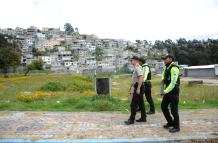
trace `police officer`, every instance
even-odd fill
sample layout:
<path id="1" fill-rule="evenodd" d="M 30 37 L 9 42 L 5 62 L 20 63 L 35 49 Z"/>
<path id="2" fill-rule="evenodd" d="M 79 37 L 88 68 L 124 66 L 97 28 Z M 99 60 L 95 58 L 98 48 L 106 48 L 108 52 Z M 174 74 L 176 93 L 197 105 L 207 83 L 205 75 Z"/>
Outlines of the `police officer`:
<path id="1" fill-rule="evenodd" d="M 140 60 L 140 65 L 142 66 L 143 70 L 143 74 L 144 78 L 143 83 L 144 81 L 144 90 L 146 99 L 150 106 L 150 108 L 149 112 L 146 113 L 149 114 L 155 114 L 155 109 L 153 100 L 151 94 L 151 72 L 150 67 L 146 63 L 145 59 L 141 57 Z"/>
<path id="2" fill-rule="evenodd" d="M 134 70 L 132 76 L 132 81 L 129 91 L 130 89 L 130 93 L 133 94 L 133 95 L 130 107 L 131 107 L 131 114 L 128 120 L 126 121 L 125 122 L 126 125 L 134 124 L 136 114 L 138 106 L 141 112 L 141 118 L 135 121 L 140 122 L 146 122 L 146 113 L 144 104 L 143 95 L 144 90 L 143 85 L 143 73 L 142 68 L 139 63 L 139 57 L 135 56 L 134 55 L 131 59 L 131 62 L 134 68 Z"/>
<path id="3" fill-rule="evenodd" d="M 162 111 L 168 123 L 163 126 L 165 129 L 169 129 L 169 132 L 173 133 L 176 132 L 180 131 L 180 125 L 178 109 L 179 97 L 179 89 L 180 81 L 179 72 L 179 68 L 178 66 L 174 64 L 172 55 L 169 54 L 162 58 L 164 60 L 165 66 L 163 70 L 162 77 L 162 89 L 161 94 L 163 95 L 163 99 L 161 105 Z M 168 107 L 170 105 L 171 112 L 172 116 L 170 114 Z M 173 115 L 173 119 L 172 117 Z"/>

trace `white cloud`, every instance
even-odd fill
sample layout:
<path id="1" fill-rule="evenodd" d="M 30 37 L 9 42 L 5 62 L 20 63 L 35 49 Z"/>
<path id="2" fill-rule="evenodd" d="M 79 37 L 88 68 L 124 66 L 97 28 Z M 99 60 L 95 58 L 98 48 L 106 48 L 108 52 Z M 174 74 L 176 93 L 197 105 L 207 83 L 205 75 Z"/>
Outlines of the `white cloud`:
<path id="1" fill-rule="evenodd" d="M 7 27 L 14 27 L 18 26 L 26 28 L 31 25 L 34 25 L 41 28 L 45 26 L 50 27 L 59 27 L 63 28 L 64 22 L 69 22 L 74 26 L 79 28 L 82 33 L 96 34 L 100 37 L 104 38 L 108 37 L 109 38 L 140 39 L 146 39 L 150 40 L 159 39 L 165 39 L 169 38 L 174 39 L 181 37 L 190 38 L 195 38 L 201 35 L 213 35 L 218 33 L 218 5 L 216 0 L 140 0 L 18 0 L 0 0 L 1 3 L 0 8 L 0 27 L 6 28 Z"/>

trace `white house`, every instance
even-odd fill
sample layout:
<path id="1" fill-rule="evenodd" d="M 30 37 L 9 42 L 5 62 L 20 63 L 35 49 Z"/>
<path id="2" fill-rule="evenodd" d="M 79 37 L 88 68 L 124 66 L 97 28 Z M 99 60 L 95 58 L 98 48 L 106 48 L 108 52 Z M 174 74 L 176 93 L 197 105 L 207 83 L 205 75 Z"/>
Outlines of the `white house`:
<path id="1" fill-rule="evenodd" d="M 37 33 L 36 36 L 37 34 L 37 39 L 40 40 L 44 40 L 45 38 L 45 34 L 41 33 Z"/>
<path id="2" fill-rule="evenodd" d="M 38 58 L 42 60 L 44 64 L 49 65 L 51 65 L 51 57 L 49 56 L 41 56 Z"/>
<path id="3" fill-rule="evenodd" d="M 36 46 L 36 47 L 39 51 L 43 51 L 50 50 L 54 48 L 54 46 L 59 46 L 60 45 L 60 41 L 59 41 L 55 39 L 47 40 L 46 38 L 45 40 L 41 40 L 37 41 Z"/>
<path id="4" fill-rule="evenodd" d="M 61 61 L 71 61 L 72 57 L 72 55 L 71 51 L 60 51 L 62 52 L 58 52 L 58 56 Z"/>
<path id="5" fill-rule="evenodd" d="M 94 56 L 90 56 L 86 58 L 86 65 L 91 66 L 96 66 L 96 60 Z"/>
<path id="6" fill-rule="evenodd" d="M 73 64 L 72 61 L 64 61 L 64 65 L 65 67 L 69 67 Z"/>
<path id="7" fill-rule="evenodd" d="M 32 26 L 28 28 L 27 29 L 27 35 L 31 36 L 35 36 L 37 32 L 37 28 L 33 26 Z"/>

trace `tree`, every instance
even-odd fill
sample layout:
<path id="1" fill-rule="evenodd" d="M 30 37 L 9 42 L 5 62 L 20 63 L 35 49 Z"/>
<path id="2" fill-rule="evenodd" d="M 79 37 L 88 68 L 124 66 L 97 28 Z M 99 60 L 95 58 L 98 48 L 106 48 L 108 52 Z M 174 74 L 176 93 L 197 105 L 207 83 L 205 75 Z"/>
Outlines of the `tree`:
<path id="1" fill-rule="evenodd" d="M 72 60 L 77 61 L 79 60 L 79 55 L 73 55 Z"/>
<path id="2" fill-rule="evenodd" d="M 103 53 L 104 54 L 102 49 L 98 47 L 95 49 L 95 57 L 97 61 L 101 61 L 103 57 Z"/>
<path id="3" fill-rule="evenodd" d="M 134 46 L 128 46 L 124 49 L 130 51 L 131 51 L 135 53 L 138 53 L 138 49 L 133 47 Z"/>
<path id="4" fill-rule="evenodd" d="M 163 49 L 166 48 L 163 41 L 157 40 L 156 40 L 153 46 L 153 48 L 159 49 Z"/>
<path id="5" fill-rule="evenodd" d="M 30 64 L 27 66 L 27 69 L 25 73 L 25 77 L 31 70 L 43 70 L 43 61 L 41 60 L 37 60 L 39 61 L 34 61 Z"/>
<path id="6" fill-rule="evenodd" d="M 136 43 L 140 44 L 143 43 L 139 40 L 136 40 L 135 39 Z"/>
<path id="7" fill-rule="evenodd" d="M 191 66 L 198 65 L 217 64 L 218 60 L 218 39 L 213 39 L 203 40 L 195 40 L 197 39 L 192 40 L 188 40 L 188 42 L 185 38 L 181 38 L 175 41 L 174 43 L 173 41 L 169 39 L 164 41 L 157 40 L 153 46 L 153 48 L 159 49 L 160 50 L 166 48 L 167 48 L 168 53 L 170 53 L 174 55 L 175 60 L 179 62 L 179 64 L 186 64 Z"/>
<path id="8" fill-rule="evenodd" d="M 65 23 L 64 27 L 65 31 L 66 34 L 69 35 L 73 33 L 74 31 L 74 29 L 70 23 Z"/>
<path id="9" fill-rule="evenodd" d="M 37 57 L 40 56 L 46 56 L 47 55 L 46 51 L 39 51 L 38 49 L 34 48 L 33 47 L 32 52 L 33 56 Z"/>
<path id="10" fill-rule="evenodd" d="M 0 68 L 2 69 L 4 76 L 4 77 L 8 77 L 7 73 L 9 72 L 10 67 L 16 68 L 16 67 L 20 65 L 21 59 L 21 54 L 17 47 L 16 46 L 16 45 L 13 40 L 12 43 L 9 43 L 5 37 L 5 36 L 0 34 Z"/>
<path id="11" fill-rule="evenodd" d="M 75 29 L 75 32 L 79 34 L 79 30 L 77 26 Z"/>
<path id="12" fill-rule="evenodd" d="M 6 36 L 1 34 L 0 35 L 0 48 L 4 47 L 9 45 L 9 44 L 6 39 Z"/>
<path id="13" fill-rule="evenodd" d="M 217 64 L 218 62 L 218 39 L 216 40 L 208 39 L 206 45 L 207 43 L 207 46 L 209 50 L 209 54 L 210 60 L 212 64 Z"/>

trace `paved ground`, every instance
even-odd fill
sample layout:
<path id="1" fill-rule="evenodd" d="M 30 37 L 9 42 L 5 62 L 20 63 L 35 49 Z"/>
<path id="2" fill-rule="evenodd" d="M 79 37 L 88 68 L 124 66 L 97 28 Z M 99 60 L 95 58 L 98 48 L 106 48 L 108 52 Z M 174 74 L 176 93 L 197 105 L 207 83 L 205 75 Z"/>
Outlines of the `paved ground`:
<path id="1" fill-rule="evenodd" d="M 137 123 L 133 125 L 127 126 L 122 122 L 128 118 L 128 114 L 101 112 L 102 113 L 81 112 L 83 113 L 60 112 L 22 112 L 0 111 L 0 142 L 4 139 L 30 139 L 34 140 L 55 139 L 67 140 L 84 139 L 136 139 L 145 138 L 156 139 L 160 138 L 175 139 L 187 139 L 196 138 L 205 139 L 212 138 L 218 140 L 218 109 L 207 109 L 203 110 L 185 110 L 180 112 L 181 120 L 181 132 L 173 134 L 162 128 L 162 126 L 165 122 L 165 121 L 161 113 L 156 114 L 148 117 L 148 123 Z"/>

